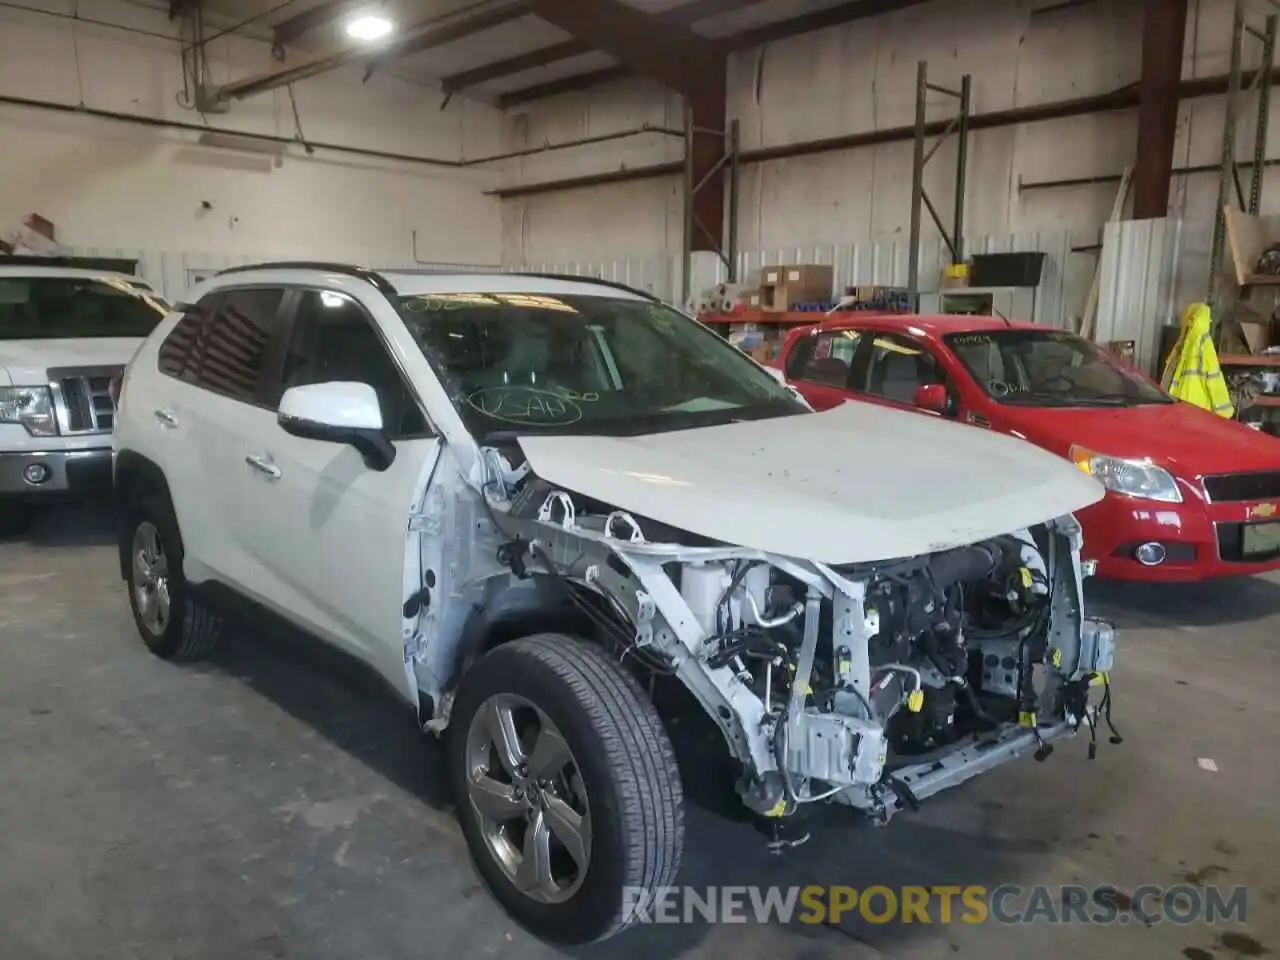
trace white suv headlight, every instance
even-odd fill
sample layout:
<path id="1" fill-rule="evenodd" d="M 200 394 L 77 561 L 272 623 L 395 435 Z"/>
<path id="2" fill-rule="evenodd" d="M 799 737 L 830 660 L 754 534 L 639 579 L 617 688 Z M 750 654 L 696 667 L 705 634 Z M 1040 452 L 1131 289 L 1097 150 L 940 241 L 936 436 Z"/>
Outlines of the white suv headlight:
<path id="1" fill-rule="evenodd" d="M 14 423 L 23 425 L 32 436 L 56 436 L 58 432 L 51 391 L 47 386 L 30 387 L 0 387 L 0 423 Z"/>
<path id="2" fill-rule="evenodd" d="M 1104 455 L 1080 446 L 1072 446 L 1069 456 L 1079 469 L 1093 477 L 1109 490 L 1133 498 L 1172 503 L 1182 502 L 1183 498 L 1175 480 L 1171 473 L 1145 459 L 1130 459 Z"/>

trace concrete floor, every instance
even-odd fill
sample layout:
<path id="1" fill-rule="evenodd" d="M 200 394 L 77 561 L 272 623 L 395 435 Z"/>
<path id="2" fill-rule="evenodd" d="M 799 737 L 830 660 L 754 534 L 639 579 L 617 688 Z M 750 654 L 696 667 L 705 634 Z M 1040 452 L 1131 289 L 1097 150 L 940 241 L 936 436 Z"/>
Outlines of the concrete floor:
<path id="1" fill-rule="evenodd" d="M 137 638 L 114 563 L 108 521 L 89 507 L 50 510 L 23 541 L 0 543 L 0 950 L 3 959 L 146 960 L 392 960 L 437 956 L 562 957 L 510 923 L 478 885 L 441 787 L 439 747 L 417 735 L 403 712 L 332 664 L 275 641 L 237 637 L 211 665 L 178 668 L 148 655 Z M 1275 761 L 1280 729 L 1280 580 L 1250 579 L 1192 588 L 1093 587 L 1094 602 L 1124 628 L 1116 684 L 1116 720 L 1127 740 L 1087 762 L 1083 739 L 1063 744 L 1046 764 L 1022 761 L 938 798 L 884 830 L 844 824 L 783 859 L 770 859 L 752 829 L 692 810 L 682 882 L 693 884 L 1112 884 L 1121 890 L 1201 879 L 1250 888 L 1245 925 L 984 926 L 691 926 L 642 928 L 573 957 L 797 960 L 1016 956 L 1174 958 L 1253 956 L 1280 949 L 1280 767 Z"/>

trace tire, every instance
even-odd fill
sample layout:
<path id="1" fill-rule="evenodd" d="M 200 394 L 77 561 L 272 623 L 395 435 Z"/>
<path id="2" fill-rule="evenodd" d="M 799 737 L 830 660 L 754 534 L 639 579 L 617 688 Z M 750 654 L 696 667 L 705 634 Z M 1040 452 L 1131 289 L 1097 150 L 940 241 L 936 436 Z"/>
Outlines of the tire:
<path id="1" fill-rule="evenodd" d="M 501 645 L 477 661 L 464 676 L 451 713 L 449 771 L 461 826 L 479 875 L 495 898 L 520 925 L 545 941 L 571 946 L 598 941 L 615 935 L 636 919 L 630 891 L 654 891 L 673 884 L 679 870 L 684 834 L 682 785 L 671 744 L 655 709 L 635 681 L 597 646 L 563 634 L 538 634 Z M 527 892 L 515 883 L 526 866 L 529 837 L 540 810 L 551 838 L 548 860 L 562 877 Z M 504 793 L 500 800 L 503 837 L 495 843 L 484 827 L 494 825 L 477 803 L 493 797 L 494 785 L 512 791 L 528 789 L 524 827 Z M 524 759 L 506 783 L 496 738 L 490 735 L 508 705 Z M 558 752 L 544 748 L 548 734 L 561 734 L 570 762 L 547 780 L 537 781 L 538 775 L 556 766 L 539 761 Z M 586 844 L 563 843 L 568 808 L 584 815 Z M 523 855 L 516 869 L 500 852 L 517 850 Z"/>
<path id="2" fill-rule="evenodd" d="M 27 503 L 16 501 L 0 501 L 0 536 L 15 536 L 24 532 L 28 527 L 31 516 L 31 508 Z"/>
<path id="3" fill-rule="evenodd" d="M 193 661 L 205 658 L 215 649 L 221 630 L 221 620 L 193 598 L 182 571 L 182 546 L 172 508 L 167 501 L 149 500 L 129 507 L 125 518 L 124 543 L 128 549 L 125 573 L 130 605 L 137 628 L 148 649 L 161 658 L 177 661 Z M 161 583 L 167 596 L 167 613 L 162 617 L 153 616 L 154 609 L 146 599 L 149 594 L 152 603 L 160 603 Z"/>

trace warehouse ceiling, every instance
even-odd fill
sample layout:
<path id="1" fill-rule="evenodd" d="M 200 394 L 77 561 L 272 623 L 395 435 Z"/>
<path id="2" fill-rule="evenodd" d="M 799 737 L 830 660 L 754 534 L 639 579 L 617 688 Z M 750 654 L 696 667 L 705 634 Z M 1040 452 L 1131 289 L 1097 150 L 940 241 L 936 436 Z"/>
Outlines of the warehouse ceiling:
<path id="1" fill-rule="evenodd" d="M 225 0 L 203 0 L 206 14 L 236 24 L 239 32 L 273 38 L 283 59 L 278 67 L 261 75 L 237 79 L 223 87 L 226 99 L 241 98 L 347 64 L 362 64 L 372 71 L 385 70 L 423 83 L 440 84 L 445 94 L 462 93 L 506 108 L 630 74 L 635 68 L 548 21 L 571 23 L 582 16 L 584 4 L 571 0 Z M 625 4 L 653 19 L 654 28 L 669 32 L 673 39 L 689 34 L 712 41 L 717 52 L 741 49 L 914 5 L 925 0 L 624 0 Z M 374 10 L 394 20 L 397 32 L 380 46 L 361 45 L 347 37 L 343 28 L 352 16 Z"/>

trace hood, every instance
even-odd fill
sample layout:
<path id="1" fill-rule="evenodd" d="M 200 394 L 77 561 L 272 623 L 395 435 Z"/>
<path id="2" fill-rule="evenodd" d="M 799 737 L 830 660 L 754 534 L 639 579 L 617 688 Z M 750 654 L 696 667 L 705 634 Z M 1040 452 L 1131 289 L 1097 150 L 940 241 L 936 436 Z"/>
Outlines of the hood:
<path id="1" fill-rule="evenodd" d="M 547 482 L 704 537 L 787 556 L 837 564 L 901 558 L 967 544 L 1057 517 L 1100 500 L 1104 489 L 1073 466 L 1034 445 L 972 427 L 853 401 L 825 412 L 635 437 L 531 436 L 519 440 L 534 472 Z"/>
<path id="2" fill-rule="evenodd" d="M 0 381 L 21 385 L 43 384 L 48 381 L 47 369 L 64 367 L 125 366 L 143 342 L 143 338 L 125 338 L 103 337 L 95 338 L 32 340 L 0 340 Z"/>
<path id="3" fill-rule="evenodd" d="M 1181 402 L 1122 408 L 1035 408 L 1033 416 L 1029 411 L 1015 420 L 1016 427 L 1030 440 L 1066 456 L 1072 444 L 1078 444 L 1096 452 L 1125 458 L 1148 458 L 1187 480 L 1208 474 L 1280 470 L 1280 440 L 1232 420 L 1225 419 L 1192 404 Z"/>

